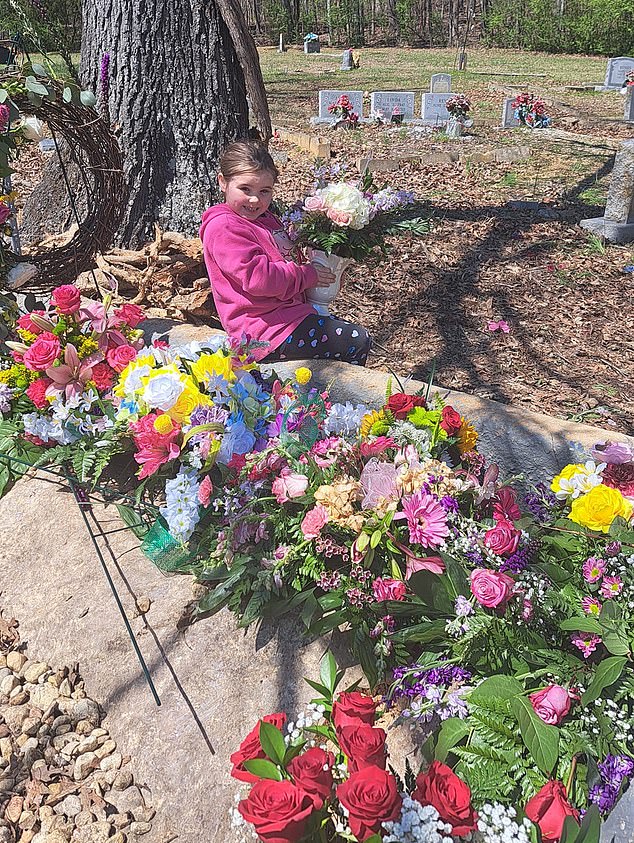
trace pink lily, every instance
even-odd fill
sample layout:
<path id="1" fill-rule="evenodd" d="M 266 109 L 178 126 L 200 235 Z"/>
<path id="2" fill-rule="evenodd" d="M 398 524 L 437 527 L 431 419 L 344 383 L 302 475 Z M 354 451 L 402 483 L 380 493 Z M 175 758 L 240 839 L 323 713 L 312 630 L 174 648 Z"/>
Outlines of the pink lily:
<path id="1" fill-rule="evenodd" d="M 86 383 L 92 379 L 92 367 L 97 363 L 103 360 L 103 355 L 97 352 L 89 356 L 82 361 L 79 356 L 75 347 L 70 342 L 66 347 L 64 355 L 64 364 L 46 369 L 46 374 L 53 382 L 46 391 L 47 396 L 54 396 L 64 392 L 67 399 L 71 399 L 84 391 Z"/>
<path id="2" fill-rule="evenodd" d="M 409 580 L 412 575 L 418 571 L 425 570 L 437 575 L 442 575 L 446 569 L 443 560 L 439 557 L 435 556 L 431 557 L 420 557 L 413 553 L 411 549 L 397 540 L 393 534 L 387 533 L 391 540 L 405 556 L 407 561 L 405 580 Z"/>
<path id="3" fill-rule="evenodd" d="M 93 301 L 89 301 L 82 304 L 79 313 L 79 317 L 82 322 L 89 322 L 92 330 L 99 334 L 104 333 L 108 326 L 108 318 L 106 309 L 102 303 Z"/>

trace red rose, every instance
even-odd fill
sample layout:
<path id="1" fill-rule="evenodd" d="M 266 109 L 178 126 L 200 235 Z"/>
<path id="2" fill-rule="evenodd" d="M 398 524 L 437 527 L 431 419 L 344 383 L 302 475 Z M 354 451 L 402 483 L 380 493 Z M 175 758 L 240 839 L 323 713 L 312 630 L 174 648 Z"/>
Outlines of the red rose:
<path id="1" fill-rule="evenodd" d="M 266 756 L 261 746 L 259 736 L 260 720 L 256 725 L 241 743 L 238 750 L 229 757 L 233 765 L 231 776 L 241 781 L 252 783 L 259 781 L 259 778 L 245 769 L 243 765 L 244 761 L 260 758 L 265 758 Z M 266 722 L 272 724 L 277 728 L 281 730 L 284 726 L 286 722 L 286 715 L 282 713 L 267 715 L 262 719 Z"/>
<path id="2" fill-rule="evenodd" d="M 312 797 L 316 809 L 321 809 L 325 800 L 331 795 L 333 784 L 332 768 L 335 759 L 333 754 L 317 747 L 309 749 L 304 753 L 292 759 L 287 768 L 296 785 L 302 789 Z"/>
<path id="3" fill-rule="evenodd" d="M 33 371 L 43 371 L 52 366 L 59 356 L 61 351 L 61 346 L 59 338 L 50 332 L 43 332 L 28 349 L 23 356 L 24 365 L 29 369 Z"/>
<path id="4" fill-rule="evenodd" d="M 467 784 L 463 781 L 446 765 L 435 760 L 426 772 L 419 774 L 416 788 L 411 797 L 423 805 L 431 805 L 436 809 L 441 819 L 452 826 L 452 832 L 454 836 L 463 836 L 477 829 L 477 815 L 471 804 L 471 793 Z"/>
<path id="5" fill-rule="evenodd" d="M 371 765 L 352 774 L 347 781 L 337 787 L 337 798 L 349 813 L 348 820 L 352 832 L 361 843 L 381 830 L 382 823 L 396 820 L 400 815 L 402 799 L 398 792 L 395 778 L 392 774 Z"/>
<path id="6" fill-rule="evenodd" d="M 359 692 L 355 691 L 347 693 L 341 693 L 333 705 L 333 711 L 332 720 L 337 731 L 348 725 L 359 725 L 362 723 L 372 726 L 374 724 L 376 713 L 376 704 L 372 698 Z"/>
<path id="7" fill-rule="evenodd" d="M 241 800 L 238 805 L 238 811 L 247 822 L 251 823 L 260 839 L 266 843 L 297 843 L 306 833 L 307 822 L 314 809 L 314 805 L 312 797 L 299 787 L 287 780 L 277 781 L 263 779 L 258 781 L 252 789 L 247 799 Z"/>
<path id="8" fill-rule="evenodd" d="M 524 810 L 526 815 L 533 823 L 537 824 L 541 832 L 543 843 L 557 843 L 561 835 L 566 817 L 571 816 L 579 823 L 579 812 L 571 806 L 567 800 L 565 787 L 561 781 L 550 781 L 542 787 L 538 793 L 527 802 Z"/>
<path id="9" fill-rule="evenodd" d="M 115 315 L 117 318 L 117 324 L 126 324 L 132 328 L 135 328 L 139 323 L 145 319 L 145 314 L 143 309 L 137 305 L 130 303 L 125 303 L 115 310 Z"/>
<path id="10" fill-rule="evenodd" d="M 446 432 L 448 436 L 453 436 L 457 434 L 461 426 L 462 422 L 460 414 L 451 406 L 445 406 L 442 410 L 440 426 Z"/>
<path id="11" fill-rule="evenodd" d="M 112 368 L 105 363 L 101 362 L 96 364 L 92 367 L 92 378 L 99 392 L 105 391 L 111 388 L 114 382 L 115 374 Z"/>
<path id="12" fill-rule="evenodd" d="M 496 554 L 501 556 L 513 554 L 517 549 L 521 533 L 511 522 L 504 519 L 500 519 L 493 528 L 487 531 L 484 538 L 484 544 Z"/>
<path id="13" fill-rule="evenodd" d="M 410 412 L 416 407 L 425 407 L 426 403 L 424 397 L 402 393 L 394 393 L 388 400 L 386 407 L 393 414 L 396 419 L 405 419 Z"/>
<path id="14" fill-rule="evenodd" d="M 387 756 L 386 747 L 386 733 L 383 729 L 357 723 L 358 724 L 345 726 L 336 732 L 341 749 L 348 758 L 348 768 L 351 773 L 370 766 L 375 766 L 385 770 Z"/>
<path id="15" fill-rule="evenodd" d="M 122 373 L 127 365 L 137 357 L 137 351 L 130 345 L 124 344 L 115 347 L 107 351 L 106 358 L 109 365 L 117 372 Z"/>
<path id="16" fill-rule="evenodd" d="M 81 305 L 81 294 L 78 288 L 73 285 L 62 285 L 53 291 L 51 297 L 53 303 L 61 314 L 70 315 L 78 311 Z"/>
<path id="17" fill-rule="evenodd" d="M 493 516 L 496 522 L 505 521 L 513 521 L 521 517 L 521 512 L 517 504 L 517 499 L 514 490 L 509 487 L 501 487 L 493 500 Z"/>

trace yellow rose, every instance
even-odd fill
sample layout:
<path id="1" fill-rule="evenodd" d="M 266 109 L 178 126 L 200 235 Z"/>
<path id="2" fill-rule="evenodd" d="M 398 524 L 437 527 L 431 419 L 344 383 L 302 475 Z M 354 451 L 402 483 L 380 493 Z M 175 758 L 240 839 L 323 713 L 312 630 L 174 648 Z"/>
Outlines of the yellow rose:
<path id="1" fill-rule="evenodd" d="M 209 397 L 200 392 L 194 383 L 190 378 L 184 378 L 185 387 L 174 405 L 167 411 L 169 416 L 175 421 L 180 424 L 189 422 L 191 414 L 197 406 L 206 405 L 211 403 Z"/>
<path id="2" fill-rule="evenodd" d="M 296 382 L 300 385 L 305 385 L 311 380 L 312 374 L 311 370 L 306 367 L 300 367 L 295 370 L 295 376 Z"/>
<path id="3" fill-rule="evenodd" d="M 164 413 L 156 418 L 153 424 L 154 430 L 158 433 L 164 435 L 171 433 L 174 428 L 174 423 L 168 414 Z"/>
<path id="4" fill-rule="evenodd" d="M 233 382 L 236 378 L 232 366 L 231 357 L 220 350 L 213 353 L 202 354 L 197 361 L 191 364 L 191 372 L 199 384 L 208 384 L 215 376 L 220 376 L 228 382 Z"/>
<path id="5" fill-rule="evenodd" d="M 619 490 L 601 484 L 593 488 L 586 494 L 573 501 L 569 518 L 575 523 L 594 531 L 607 533 L 614 519 L 619 516 L 629 520 L 632 515 L 634 508 L 631 502 L 624 497 Z"/>
<path id="6" fill-rule="evenodd" d="M 457 445 L 460 453 L 463 454 L 473 451 L 476 447 L 478 439 L 478 434 L 470 421 L 463 417 L 461 418 L 461 426 L 458 432 L 457 439 Z"/>

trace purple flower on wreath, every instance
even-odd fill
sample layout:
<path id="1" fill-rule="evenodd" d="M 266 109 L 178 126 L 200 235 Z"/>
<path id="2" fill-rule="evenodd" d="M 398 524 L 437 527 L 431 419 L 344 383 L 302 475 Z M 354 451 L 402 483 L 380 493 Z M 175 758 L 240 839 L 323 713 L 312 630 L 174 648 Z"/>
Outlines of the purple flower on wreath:
<path id="1" fill-rule="evenodd" d="M 634 760 L 628 756 L 608 754 L 603 762 L 599 763 L 597 767 L 602 778 L 602 782 L 593 786 L 590 790 L 588 798 L 590 802 L 597 805 L 602 814 L 608 814 L 614 807 L 618 799 L 624 779 L 631 777 L 634 772 Z"/>
<path id="2" fill-rule="evenodd" d="M 101 58 L 99 80 L 99 96 L 100 102 L 104 108 L 108 101 L 109 95 L 109 74 L 110 54 L 105 52 Z"/>

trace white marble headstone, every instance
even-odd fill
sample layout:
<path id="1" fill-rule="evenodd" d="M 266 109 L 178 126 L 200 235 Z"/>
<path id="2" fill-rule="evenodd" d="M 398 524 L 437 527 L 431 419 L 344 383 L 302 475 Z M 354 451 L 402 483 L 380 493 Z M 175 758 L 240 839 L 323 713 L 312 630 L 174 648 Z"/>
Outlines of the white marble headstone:
<path id="1" fill-rule="evenodd" d="M 354 110 L 361 119 L 363 108 L 363 91 L 329 90 L 319 90 L 319 119 L 324 120 L 331 120 L 332 116 L 328 111 L 328 107 L 335 102 L 341 95 L 346 95 L 350 101 Z"/>
<path id="2" fill-rule="evenodd" d="M 446 93 L 451 92 L 451 74 L 439 73 L 431 75 L 430 86 L 430 93 Z"/>
<path id="3" fill-rule="evenodd" d="M 520 120 L 515 115 L 515 107 L 513 107 L 514 98 L 505 98 L 503 102 L 501 127 L 506 128 L 521 126 Z"/>
<path id="4" fill-rule="evenodd" d="M 447 93 L 424 93 L 422 99 L 421 119 L 427 123 L 437 124 L 444 123 L 448 120 L 450 116 L 445 105 L 448 99 L 456 95 L 449 92 Z"/>
<path id="5" fill-rule="evenodd" d="M 609 58 L 606 73 L 604 87 L 609 88 L 617 89 L 622 86 L 626 76 L 630 71 L 634 70 L 634 57 L 621 57 Z"/>
<path id="6" fill-rule="evenodd" d="M 386 91 L 371 92 L 371 110 L 375 112 L 379 111 L 383 113 L 388 120 L 391 116 L 394 109 L 397 105 L 405 120 L 413 118 L 414 112 L 414 92 Z"/>
<path id="7" fill-rule="evenodd" d="M 625 121 L 634 123 L 634 86 L 630 86 L 627 90 L 625 101 L 624 118 Z"/>

